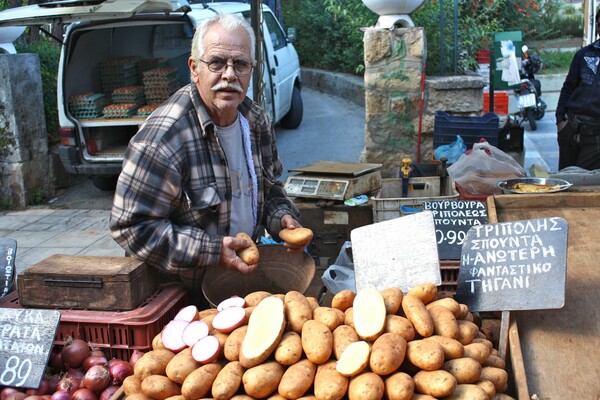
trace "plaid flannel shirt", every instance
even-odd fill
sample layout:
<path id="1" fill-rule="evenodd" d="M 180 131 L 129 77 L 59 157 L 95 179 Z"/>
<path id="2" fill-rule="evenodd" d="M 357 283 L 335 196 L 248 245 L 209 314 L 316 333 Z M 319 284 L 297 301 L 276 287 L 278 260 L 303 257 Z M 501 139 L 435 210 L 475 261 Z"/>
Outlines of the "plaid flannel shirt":
<path id="1" fill-rule="evenodd" d="M 190 277 L 197 282 L 199 268 L 218 265 L 223 236 L 230 235 L 232 193 L 225 156 L 214 130 L 214 126 L 193 83 L 179 90 L 150 116 L 130 142 L 124 158 L 123 167 L 118 181 L 109 225 L 112 237 L 129 253 L 164 271 Z M 264 111 L 247 97 L 238 109 L 250 124 L 252 153 L 258 184 L 258 222 L 276 237 L 281 229 L 281 219 L 286 213 L 298 218 L 298 210 L 286 195 L 282 184 L 277 180 L 283 168 L 276 149 L 274 129 Z"/>

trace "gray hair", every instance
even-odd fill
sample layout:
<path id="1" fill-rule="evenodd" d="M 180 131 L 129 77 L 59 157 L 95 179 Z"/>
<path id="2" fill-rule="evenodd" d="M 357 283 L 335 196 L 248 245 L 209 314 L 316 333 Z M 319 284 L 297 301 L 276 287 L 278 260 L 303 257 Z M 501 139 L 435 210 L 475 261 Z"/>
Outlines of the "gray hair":
<path id="1" fill-rule="evenodd" d="M 191 57 L 197 61 L 204 56 L 203 40 L 210 26 L 214 24 L 219 24 L 227 31 L 232 32 L 242 27 L 248 34 L 250 41 L 250 60 L 254 65 L 255 61 L 255 47 L 256 39 L 254 31 L 252 27 L 242 16 L 234 14 L 218 14 L 210 18 L 203 20 L 200 25 L 196 29 L 192 40 L 191 53 Z"/>

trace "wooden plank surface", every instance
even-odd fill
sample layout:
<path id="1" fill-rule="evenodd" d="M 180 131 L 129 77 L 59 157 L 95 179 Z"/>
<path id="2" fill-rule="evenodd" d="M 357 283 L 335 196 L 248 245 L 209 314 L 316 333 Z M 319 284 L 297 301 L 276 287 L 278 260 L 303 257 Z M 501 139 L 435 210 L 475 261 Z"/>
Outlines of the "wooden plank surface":
<path id="1" fill-rule="evenodd" d="M 519 330 L 511 330 L 509 339 L 520 344 L 510 343 L 511 357 L 522 357 L 529 393 L 537 395 L 540 400 L 567 399 L 597 399 L 600 392 L 600 370 L 597 366 L 600 355 L 600 313 L 597 308 L 600 303 L 600 269 L 597 258 L 600 253 L 600 193 L 564 193 L 533 195 L 496 195 L 488 200 L 488 211 L 491 223 L 495 219 L 500 222 L 549 217 L 562 217 L 568 221 L 567 277 L 565 299 L 565 305 L 562 309 L 522 311 L 512 313 Z"/>

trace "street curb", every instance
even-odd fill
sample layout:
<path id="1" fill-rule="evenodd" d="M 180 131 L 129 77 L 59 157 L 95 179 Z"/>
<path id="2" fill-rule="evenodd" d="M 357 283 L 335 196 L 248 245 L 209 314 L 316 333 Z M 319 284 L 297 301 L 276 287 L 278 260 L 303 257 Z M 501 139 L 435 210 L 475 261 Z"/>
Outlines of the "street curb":
<path id="1" fill-rule="evenodd" d="M 301 68 L 301 74 L 304 85 L 320 92 L 342 98 L 363 107 L 365 106 L 364 85 L 364 81 L 362 77 L 357 76 L 345 73 L 341 73 L 309 68 Z"/>

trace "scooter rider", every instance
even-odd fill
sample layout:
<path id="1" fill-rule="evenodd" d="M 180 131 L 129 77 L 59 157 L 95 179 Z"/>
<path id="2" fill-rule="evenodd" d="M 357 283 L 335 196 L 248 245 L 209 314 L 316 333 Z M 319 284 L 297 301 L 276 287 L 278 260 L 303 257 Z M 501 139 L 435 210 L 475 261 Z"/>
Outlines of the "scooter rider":
<path id="1" fill-rule="evenodd" d="M 577 51 L 573 58 L 568 74 L 561 90 L 556 110 L 557 136 L 559 147 L 559 170 L 571 166 L 576 166 L 589 170 L 600 169 L 600 39 L 590 44 Z M 600 25 L 600 14 L 596 13 L 596 33 Z"/>

